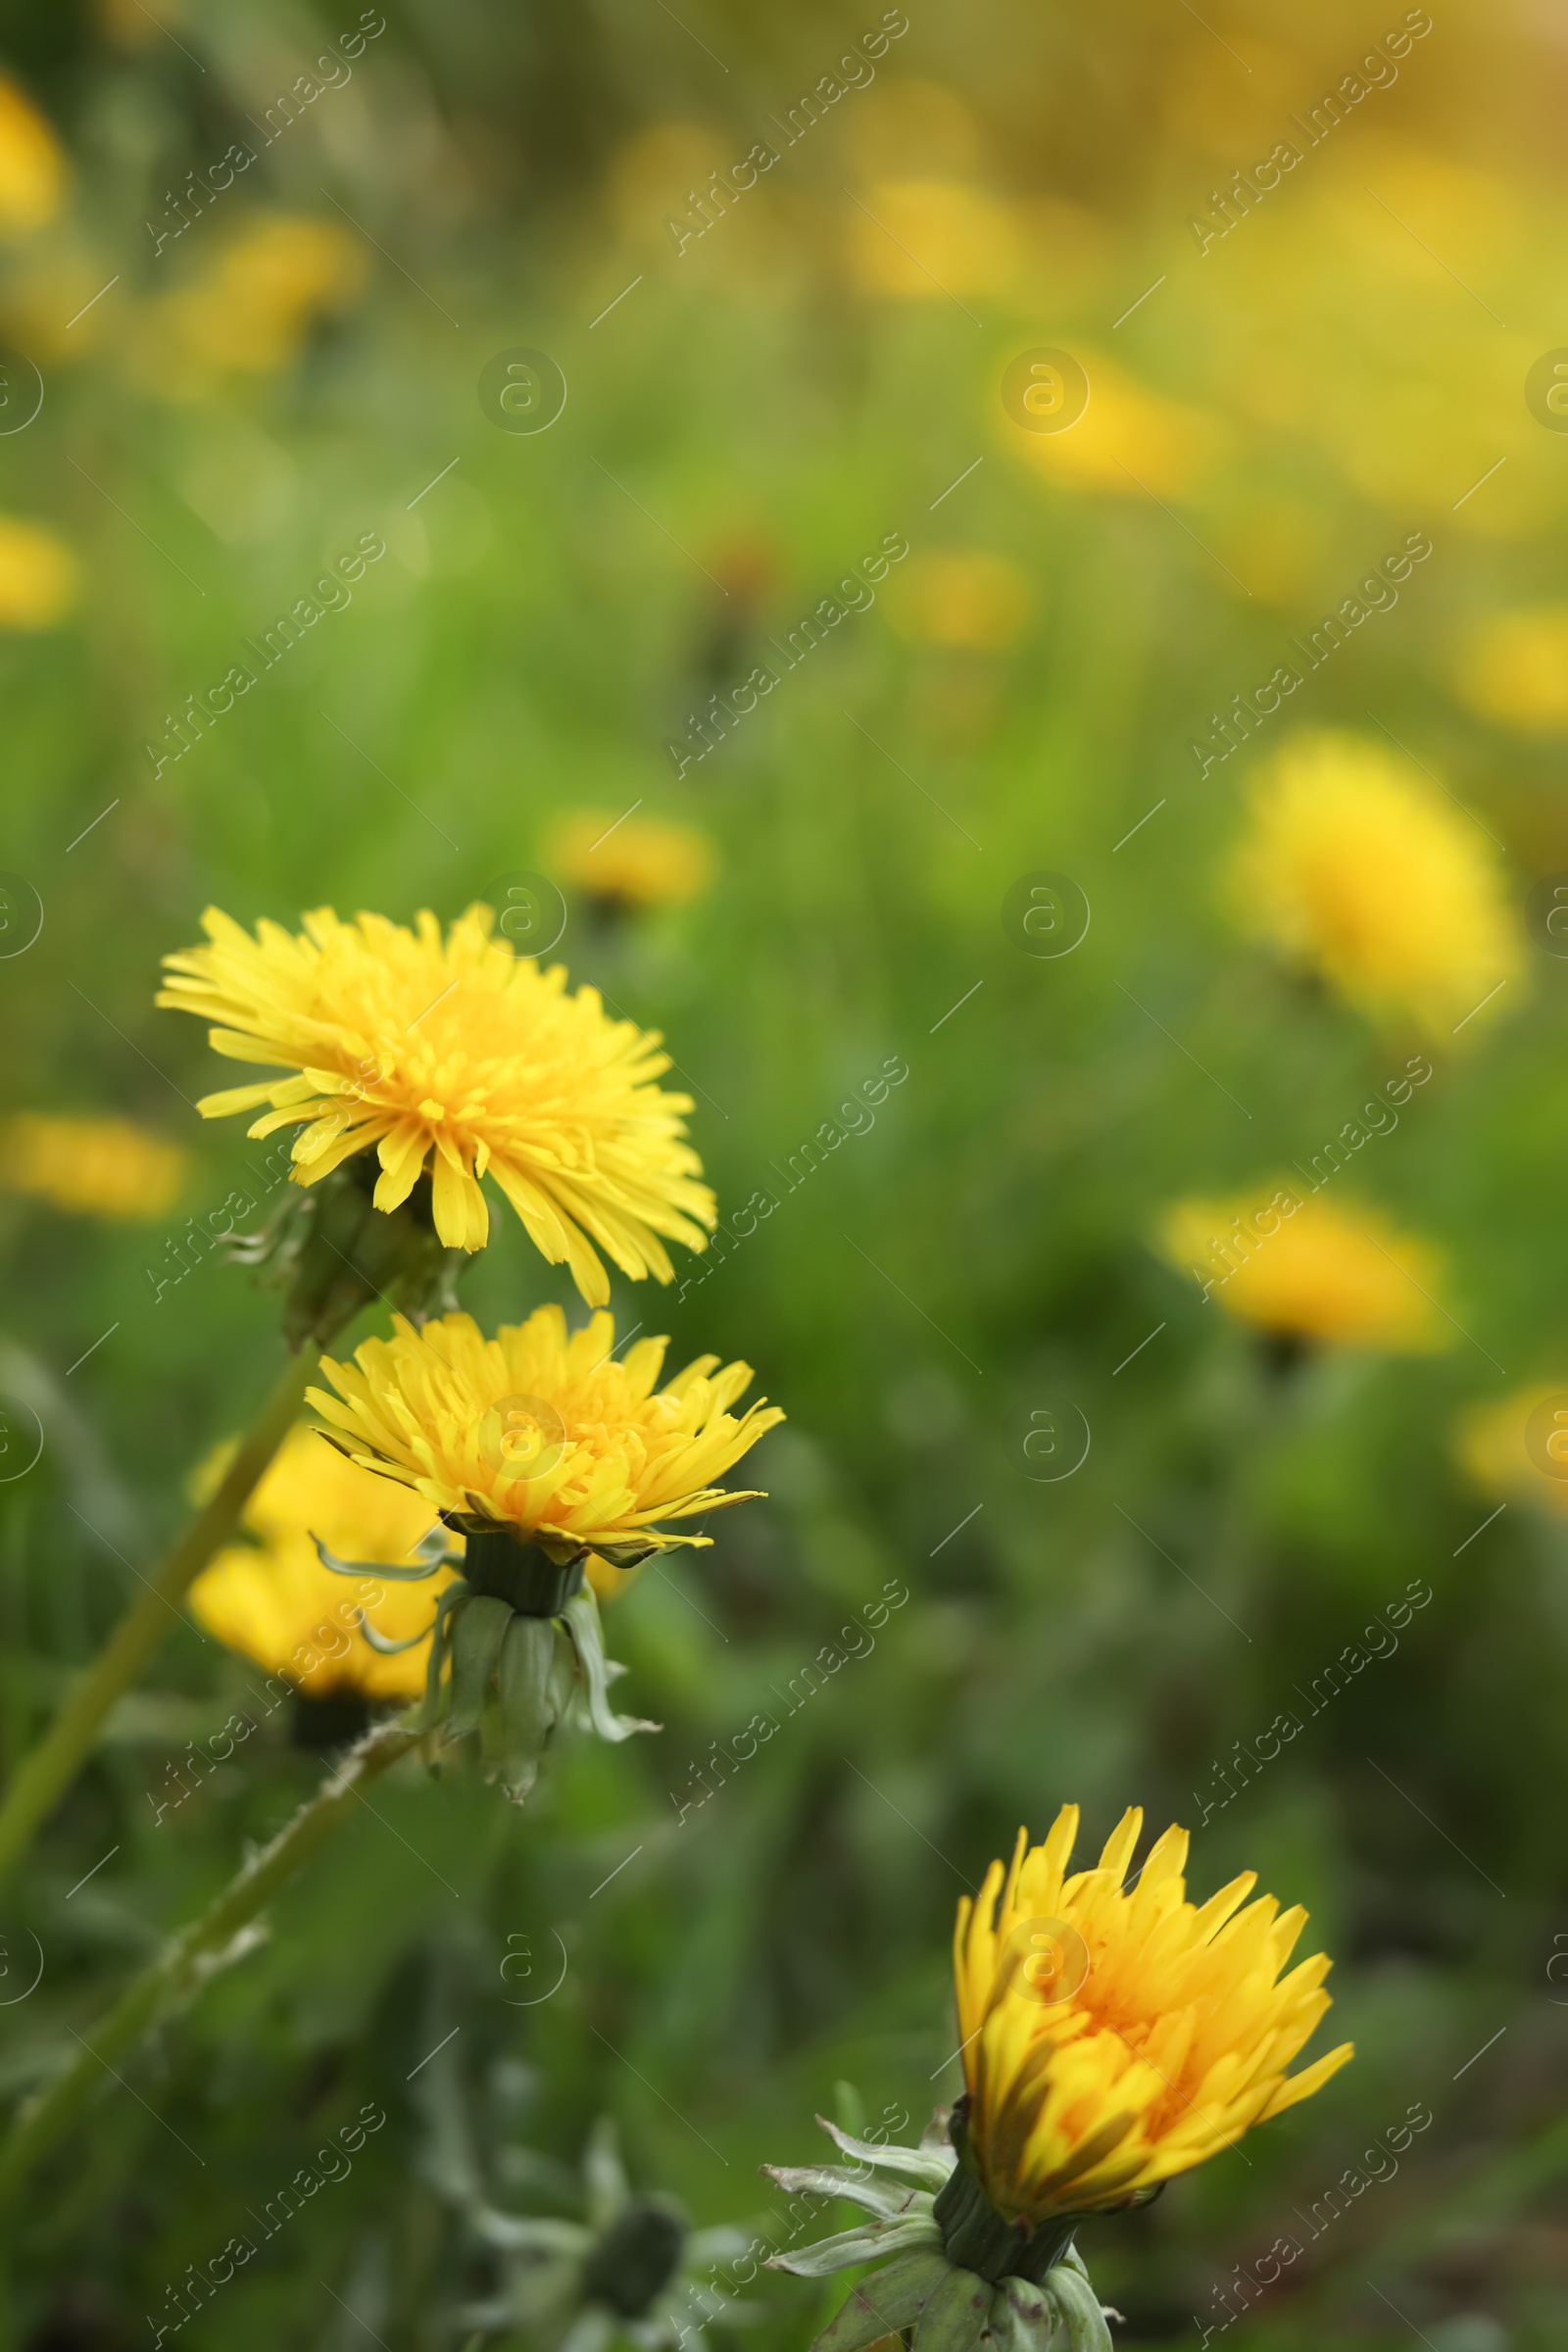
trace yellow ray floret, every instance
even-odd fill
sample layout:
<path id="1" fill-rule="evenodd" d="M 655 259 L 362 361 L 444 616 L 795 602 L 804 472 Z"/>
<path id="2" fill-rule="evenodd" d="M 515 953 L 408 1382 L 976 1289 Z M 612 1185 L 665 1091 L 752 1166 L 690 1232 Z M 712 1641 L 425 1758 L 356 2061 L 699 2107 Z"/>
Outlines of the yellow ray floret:
<path id="1" fill-rule="evenodd" d="M 271 1106 L 247 1132 L 256 1137 L 292 1122 L 305 1128 L 293 1145 L 294 1182 L 309 1186 L 356 1152 L 375 1148 L 380 1163 L 374 1205 L 389 1212 L 405 1200 L 428 1165 L 435 1226 L 444 1244 L 473 1252 L 486 1243 L 490 1223 L 480 1179 L 491 1174 L 547 1260 L 566 1263 L 584 1299 L 601 1305 L 610 1294 L 600 1249 L 630 1277 L 672 1278 L 662 1235 L 701 1250 L 714 1208 L 696 1154 L 683 1140 L 690 1097 L 662 1092 L 654 1082 L 669 1063 L 657 1035 L 607 1015 L 595 989 L 567 993 L 565 970 L 515 958 L 509 943 L 491 937 L 491 909 L 474 906 L 442 935 L 434 914 L 421 910 L 413 931 L 372 913 L 345 923 L 328 907 L 306 914 L 301 936 L 264 920 L 254 938 L 216 907 L 202 917 L 210 944 L 165 958 L 172 980 L 157 1002 L 218 1022 L 209 1039 L 217 1053 L 297 1073 L 206 1097 L 198 1106 L 209 1117 Z"/>
<path id="2" fill-rule="evenodd" d="M 1505 1008 L 1504 983 L 1520 979 L 1523 956 L 1498 867 L 1479 825 L 1380 746 L 1347 735 L 1306 735 L 1289 744 L 1252 789 L 1250 828 L 1233 856 L 1228 879 L 1233 907 L 1242 928 L 1315 969 L 1350 1005 L 1377 1018 L 1407 1016 L 1444 1041 Z"/>
<path id="3" fill-rule="evenodd" d="M 1105 1845 L 1097 1868 L 1065 1875 L 1078 1828 L 1078 1807 L 1063 1806 L 1044 1845 L 1029 1849 L 1021 1830 L 1010 1870 L 994 1861 L 976 1902 L 960 1899 L 954 1946 L 957 2011 L 969 2098 L 968 2148 L 995 2210 L 1035 2224 L 1050 2215 L 1110 2208 L 1231 2146 L 1248 2129 L 1309 2096 L 1353 2054 L 1347 2042 L 1292 2078 L 1285 2072 L 1331 2004 L 1321 1985 L 1331 1963 L 1320 1953 L 1281 1976 L 1307 1916 L 1298 1906 L 1281 1914 L 1272 1896 L 1245 1904 L 1256 1876 L 1246 1872 L 1198 1909 L 1184 1895 L 1188 1834 L 1173 1826 L 1154 1844 L 1130 1892 L 1122 1888 L 1144 1817 L 1130 1808 Z M 1031 1947 L 1059 1953 L 1065 1973 L 1031 1984 Z"/>
<path id="4" fill-rule="evenodd" d="M 391 1341 L 368 1340 L 350 1364 L 322 1361 L 337 1396 L 311 1390 L 310 1400 L 339 1434 L 354 1461 L 409 1486 L 436 1509 L 490 1518 L 520 1533 L 594 1547 L 640 1543 L 660 1549 L 708 1540 L 666 1531 L 661 1522 L 690 1518 L 749 1497 L 713 1484 L 784 1414 L 760 1399 L 737 1418 L 728 1409 L 754 1378 L 750 1366 L 705 1355 L 657 1389 L 667 1341 L 645 1338 L 616 1360 L 613 1318 L 602 1311 L 569 1337 L 562 1309 L 550 1304 L 487 1341 L 467 1314 L 452 1313 L 416 1329 L 397 1316 Z"/>
<path id="5" fill-rule="evenodd" d="M 190 1604 L 199 1621 L 227 1644 L 315 1697 L 352 1692 L 382 1702 L 412 1700 L 424 1690 L 428 1642 L 391 1656 L 376 1652 L 358 1632 L 359 1610 L 386 1640 L 404 1641 L 431 1623 L 434 1601 L 452 1575 L 448 1570 L 417 1584 L 346 1578 L 321 1565 L 313 1535 L 337 1556 L 408 1568 L 414 1548 L 436 1516 L 420 1498 L 356 1467 L 314 1430 L 300 1424 L 290 1434 L 245 1508 L 244 1523 L 256 1542 L 224 1547 L 191 1587 Z"/>

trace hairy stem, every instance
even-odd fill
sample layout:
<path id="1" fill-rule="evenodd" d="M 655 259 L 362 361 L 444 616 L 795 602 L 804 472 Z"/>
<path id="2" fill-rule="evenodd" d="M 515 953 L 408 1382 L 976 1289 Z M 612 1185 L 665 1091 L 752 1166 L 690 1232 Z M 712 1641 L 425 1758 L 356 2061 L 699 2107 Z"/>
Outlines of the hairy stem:
<path id="1" fill-rule="evenodd" d="M 368 1787 L 419 1742 L 417 1734 L 389 1722 L 370 1731 L 269 1844 L 253 1856 L 204 1913 L 172 1938 L 82 2043 L 65 2069 L 24 2108 L 0 2148 L 0 2207 L 12 2199 L 41 2157 L 77 2116 L 94 2091 L 153 2026 L 186 2006 L 213 1974 L 250 1948 L 246 1933 L 263 1907 L 357 1807 Z"/>
<path id="2" fill-rule="evenodd" d="M 79 1771 L 113 1703 L 133 1682 L 179 1616 L 179 1605 L 190 1584 L 235 1529 L 244 1506 L 300 1411 L 305 1388 L 319 1363 L 319 1348 L 311 1344 L 294 1355 L 241 1445 L 214 1495 L 123 1616 L 59 1711 L 48 1731 L 21 1762 L 0 1804 L 0 1884 L 4 1883 L 30 1845 L 33 1835 Z"/>

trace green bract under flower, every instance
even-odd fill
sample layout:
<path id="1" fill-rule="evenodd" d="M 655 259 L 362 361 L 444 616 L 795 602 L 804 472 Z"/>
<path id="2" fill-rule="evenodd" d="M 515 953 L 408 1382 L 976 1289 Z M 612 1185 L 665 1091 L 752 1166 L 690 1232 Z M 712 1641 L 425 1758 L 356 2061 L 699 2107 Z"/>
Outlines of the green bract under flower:
<path id="1" fill-rule="evenodd" d="M 769 2257 L 769 2267 L 811 2278 L 877 2261 L 884 2266 L 858 2280 L 829 2326 L 816 2337 L 813 2352 L 859 2352 L 882 2337 L 905 2332 L 915 2352 L 967 2352 L 984 2343 L 1007 2352 L 1044 2352 L 1059 2328 L 1073 2352 L 1111 2352 L 1106 2318 L 1071 2240 L 1073 2221 L 1037 2245 L 986 2208 L 973 2175 L 961 2169 L 947 2111 L 939 2110 L 917 2147 L 883 2146 L 853 2137 L 822 2118 L 816 2119 L 854 2165 L 764 2169 L 785 2189 L 849 2200 L 871 2216 L 865 2224 L 795 2252 Z M 983 2273 L 955 2257 L 987 2262 Z"/>
<path id="2" fill-rule="evenodd" d="M 341 1560 L 316 1541 L 321 1563 L 338 1574 L 416 1583 L 457 1569 L 436 1601 L 432 1622 L 405 1642 L 387 1642 L 362 1620 L 360 1631 L 372 1647 L 387 1655 L 430 1639 L 425 1696 L 414 1728 L 428 1734 L 432 1750 L 477 1735 L 488 1780 L 498 1782 L 512 1802 L 523 1803 L 535 1784 L 541 1761 L 559 1726 L 567 1719 L 612 1742 L 661 1726 L 615 1713 L 608 1702 L 609 1684 L 624 1670 L 604 1653 L 597 1599 L 583 1578 L 584 1550 L 567 1562 L 492 1522 L 465 1520 L 466 1551 L 450 1551 L 438 1527 L 416 1547 L 414 1567 Z"/>

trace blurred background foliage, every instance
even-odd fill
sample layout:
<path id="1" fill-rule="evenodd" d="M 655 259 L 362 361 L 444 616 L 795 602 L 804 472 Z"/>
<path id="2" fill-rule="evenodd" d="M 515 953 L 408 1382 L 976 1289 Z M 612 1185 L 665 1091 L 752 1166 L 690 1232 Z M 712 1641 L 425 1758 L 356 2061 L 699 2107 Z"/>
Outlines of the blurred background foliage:
<path id="1" fill-rule="evenodd" d="M 214 900 L 245 922 L 322 905 L 449 915 L 519 868 L 560 881 L 570 972 L 668 1038 L 724 1216 L 766 1187 L 779 1206 L 669 1294 L 620 1286 L 617 1318 L 751 1363 L 790 1418 L 754 1458 L 769 1495 L 639 1579 L 607 1627 L 657 1739 L 566 1748 L 523 1816 L 476 1783 L 400 1784 L 276 1906 L 272 1936 L 138 2057 L 46 2172 L 5 2256 L 4 2342 L 62 2350 L 155 2337 L 169 2295 L 369 2101 L 389 2121 L 187 2328 L 194 2343 L 444 2346 L 496 2282 L 461 2219 L 466 2165 L 518 2209 L 568 2213 L 594 2117 L 617 2118 L 632 2179 L 750 2236 L 784 2227 L 759 2163 L 814 2161 L 813 2110 L 892 2124 L 956 2092 L 946 1951 L 955 1896 L 1070 1796 L 1095 1846 L 1128 1801 L 1192 1825 L 1199 1896 L 1244 1866 L 1310 1913 L 1358 2062 L 1309 2104 L 1083 2247 L 1131 2345 L 1200 2341 L 1224 2285 L 1293 2229 L 1305 2253 L 1231 2331 L 1238 2345 L 1544 2352 L 1568 2326 L 1568 1903 L 1562 1838 L 1568 1579 L 1561 1494 L 1524 1449 L 1523 1414 L 1568 1377 L 1564 966 L 1526 903 L 1567 861 L 1568 442 L 1523 395 L 1562 322 L 1564 28 L 1545 6 L 1455 4 L 1222 239 L 1191 229 L 1381 33 L 1350 6 L 926 7 L 791 146 L 778 123 L 879 14 L 620 0 L 389 0 L 381 13 L 185 0 L 13 5 L 0 17 L 0 333 L 44 378 L 37 420 L 0 440 L 0 639 L 9 905 L 44 913 L 36 944 L 4 959 L 4 1389 L 16 1460 L 37 1415 L 42 1458 L 0 1486 L 0 1693 L 13 1762 L 181 1518 L 193 1467 L 253 1412 L 280 1358 L 275 1302 L 193 1238 L 261 1154 L 190 1108 L 219 1072 L 198 1033 L 152 1010 L 157 964 Z M 319 1773 L 283 1716 L 161 1817 L 172 1771 L 243 1702 L 252 1669 L 183 1624 L 6 1898 L 7 2006 L 0 2082 L 19 2098 Z M 1235 922 L 1226 881 L 1256 762 L 1306 725 L 1369 739 L 1469 835 L 1520 948 L 1505 995 L 1459 1034 L 1368 1015 Z M 1409 1355 L 1262 1330 L 1159 1253 L 1174 1201 L 1265 1200 L 1418 1054 L 1433 1076 L 1335 1180 L 1335 1200 L 1432 1251 L 1443 1344 Z M 1190 747 L 1412 532 L 1434 551 L 1235 756 L 1206 767 Z M 892 533 L 908 556 L 699 763 L 688 725 Z M 171 722 L 368 532 L 387 554 L 176 760 Z M 1008 363 L 1038 345 L 1071 349 L 1095 389 L 1073 433 L 1021 433 L 998 394 Z M 569 394 L 548 432 L 501 432 L 475 394 L 486 362 L 520 345 L 548 352 Z M 1071 875 L 1093 917 L 1070 956 L 1021 954 L 1003 900 L 1040 869 Z M 490 1322 L 568 1292 L 502 1217 L 463 1298 Z M 743 1763 L 729 1743 L 819 1656 L 891 1585 L 910 1597 Z M 772 2277 L 754 2344 L 804 2344 L 828 2291 Z M 693 196 L 762 138 L 780 161 L 697 237 Z M 1432 1597 L 1329 1698 L 1320 1678 L 1414 1584 Z M 592 832 L 677 826 L 592 889 Z M 1038 1478 L 1040 1412 L 1093 1437 L 1072 1476 Z M 1383 2182 L 1363 2153 L 1420 2102 L 1433 2119 Z M 90 1156 L 38 1118 L 128 1121 Z M 1261 1765 L 1257 1739 L 1294 1707 L 1302 1731 Z M 1302 2220 L 1336 2181 L 1345 2212 L 1313 2236 Z M 214 169 L 237 141 L 257 160 L 216 193 Z"/>

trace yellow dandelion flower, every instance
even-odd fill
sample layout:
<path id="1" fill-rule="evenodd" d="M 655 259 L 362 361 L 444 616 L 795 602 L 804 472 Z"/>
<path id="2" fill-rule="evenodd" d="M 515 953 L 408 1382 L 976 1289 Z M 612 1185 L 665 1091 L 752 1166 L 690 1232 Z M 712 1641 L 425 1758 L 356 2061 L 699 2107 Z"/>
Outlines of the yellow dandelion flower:
<path id="1" fill-rule="evenodd" d="M 1053 434 L 1024 429 L 999 409 L 999 430 L 1010 454 L 1063 487 L 1136 498 L 1184 496 L 1208 468 L 1220 445 L 1221 433 L 1216 419 L 1149 389 L 1097 353 L 1079 348 L 1076 354 L 1089 377 L 1090 393 L 1087 406 L 1073 424 Z"/>
<path id="2" fill-rule="evenodd" d="M 1378 746 L 1349 735 L 1310 734 L 1291 741 L 1252 784 L 1250 828 L 1229 862 L 1228 893 L 1239 927 L 1319 971 L 1350 1005 L 1375 1017 L 1407 1016 L 1443 1039 L 1498 1009 L 1498 991 L 1523 971 L 1518 927 L 1511 918 L 1498 866 L 1476 823 L 1411 774 L 1407 765 Z"/>
<path id="3" fill-rule="evenodd" d="M 871 187 L 866 205 L 853 207 L 846 218 L 847 240 L 843 248 L 854 282 L 867 292 L 916 300 L 942 300 L 951 294 L 989 294 L 1003 291 L 1018 270 L 1020 248 L 1016 224 L 1008 208 L 975 185 L 938 177 L 880 181 Z"/>
<path id="4" fill-rule="evenodd" d="M 64 1211 L 131 1220 L 159 1216 L 173 1203 L 183 1179 L 188 1155 L 179 1148 L 122 1119 L 59 1117 L 30 1112 L 18 1114 L 0 1124 L 0 1187 L 43 1200 Z"/>
<path id="5" fill-rule="evenodd" d="M 954 551 L 913 558 L 901 578 L 888 611 L 898 632 L 915 642 L 981 651 L 999 651 L 1012 645 L 1030 617 L 1034 598 L 1027 573 L 1008 559 L 983 551 Z"/>
<path id="6" fill-rule="evenodd" d="M 545 1258 L 566 1263 L 585 1300 L 600 1305 L 610 1291 L 597 1244 L 631 1278 L 672 1279 L 661 1234 L 701 1250 L 715 1211 L 696 1154 L 682 1140 L 689 1096 L 662 1093 L 653 1081 L 669 1065 L 657 1034 L 609 1018 L 592 987 L 567 994 L 565 969 L 515 958 L 509 942 L 492 938 L 492 910 L 476 906 L 451 925 L 444 942 L 434 914 L 421 910 L 413 931 L 372 913 L 343 923 L 329 907 L 307 913 L 300 936 L 264 920 L 255 939 L 216 907 L 202 917 L 210 944 L 165 958 L 172 980 L 157 1002 L 218 1022 L 209 1042 L 225 1056 L 290 1068 L 299 1074 L 209 1095 L 198 1106 L 208 1118 L 271 1105 L 247 1132 L 257 1137 L 293 1122 L 306 1128 L 293 1146 L 294 1182 L 310 1186 L 357 1152 L 377 1149 L 376 1208 L 396 1209 L 430 1165 L 434 1226 L 447 1247 L 478 1250 L 490 1229 L 480 1179 L 491 1173 Z"/>
<path id="7" fill-rule="evenodd" d="M 617 1360 L 612 1316 L 601 1311 L 569 1338 L 562 1309 L 550 1304 L 487 1341 L 469 1315 L 455 1312 L 416 1329 L 397 1316 L 392 1340 L 367 1340 L 351 1364 L 322 1361 L 337 1396 L 312 1390 L 308 1398 L 337 1433 L 355 1462 L 407 1486 L 442 1512 L 490 1522 L 527 1541 L 572 1549 L 634 1544 L 659 1549 L 710 1541 L 663 1527 L 750 1497 L 714 1484 L 783 1414 L 760 1399 L 737 1418 L 728 1409 L 754 1378 L 750 1367 L 705 1355 L 658 1389 L 667 1341 L 644 1338 Z"/>
<path id="8" fill-rule="evenodd" d="M 1488 618 L 1473 633 L 1462 654 L 1458 673 L 1459 693 L 1468 706 L 1480 714 L 1521 734 L 1543 736 L 1568 733 L 1568 604 L 1500 612 Z"/>
<path id="9" fill-rule="evenodd" d="M 1553 1516 L 1568 1517 L 1568 1382 L 1534 1384 L 1495 1402 L 1475 1406 L 1460 1420 L 1457 1449 L 1460 1463 L 1482 1491 L 1502 1501 L 1529 1501 Z"/>
<path id="10" fill-rule="evenodd" d="M 548 835 L 543 857 L 548 871 L 605 901 L 640 907 L 684 904 L 698 897 L 709 887 L 715 865 L 715 852 L 710 837 L 694 827 L 629 819 L 617 822 L 613 812 L 578 811 L 561 817 Z"/>
<path id="11" fill-rule="evenodd" d="M 0 627 L 23 631 L 42 630 L 54 625 L 71 611 L 76 600 L 78 578 L 76 563 L 69 548 L 47 528 L 14 517 L 0 515 Z"/>
<path id="12" fill-rule="evenodd" d="M 1021 1830 L 1010 1868 L 993 1862 L 976 1902 L 960 1898 L 954 1947 L 957 2014 L 969 2106 L 965 2126 L 968 2159 L 994 2211 L 1032 2226 L 1053 2216 L 1111 2209 L 1236 2143 L 1248 2130 L 1309 2097 L 1353 2055 L 1346 2042 L 1292 2077 L 1286 2072 L 1331 2004 L 1322 1986 L 1331 1963 L 1320 1953 L 1284 1971 L 1307 1918 L 1299 1905 L 1282 1913 L 1273 1896 L 1247 1903 L 1256 1874 L 1244 1872 L 1200 1908 L 1187 1901 L 1183 1876 L 1189 1834 L 1173 1826 L 1154 1844 L 1130 1891 L 1122 1886 L 1142 1828 L 1142 1811 L 1130 1808 L 1104 1846 L 1097 1867 L 1066 1876 L 1080 1818 L 1077 1805 L 1064 1805 L 1044 1844 L 1030 1849 Z"/>
<path id="13" fill-rule="evenodd" d="M 64 154 L 52 128 L 11 78 L 0 74 L 0 235 L 29 232 L 47 224 L 59 210 L 64 180 Z"/>
<path id="14" fill-rule="evenodd" d="M 364 253 L 349 232 L 334 221 L 280 216 L 257 220 L 231 240 L 203 277 L 170 291 L 150 308 L 140 361 L 162 389 L 189 398 L 201 396 L 213 378 L 227 373 L 271 373 L 293 363 L 317 319 L 347 308 L 361 292 L 368 275 Z M 170 366 L 172 349 L 181 365 Z"/>
<path id="15" fill-rule="evenodd" d="M 429 1506 L 406 1489 L 369 1475 L 346 1459 L 318 1431 L 299 1424 L 291 1432 L 245 1508 L 244 1521 L 256 1542 L 225 1546 L 190 1588 L 190 1604 L 201 1625 L 270 1674 L 282 1674 L 312 1697 L 352 1692 L 392 1703 L 413 1700 L 424 1690 L 428 1642 L 390 1656 L 373 1649 L 358 1631 L 360 1610 L 382 1638 L 400 1642 L 430 1626 L 432 1598 L 454 1580 L 450 1569 L 424 1584 L 346 1578 L 321 1564 L 313 1538 L 317 1536 L 334 1555 L 404 1566 L 435 1518 Z"/>
<path id="16" fill-rule="evenodd" d="M 1431 1246 L 1399 1232 L 1373 1210 L 1338 1203 L 1284 1183 L 1228 1199 L 1182 1200 L 1166 1213 L 1160 1237 L 1160 1253 L 1176 1271 L 1196 1274 L 1230 1314 L 1269 1332 L 1339 1345 L 1400 1351 L 1431 1351 L 1452 1345 L 1453 1331 L 1435 1302 L 1442 1279 L 1442 1259 Z"/>

